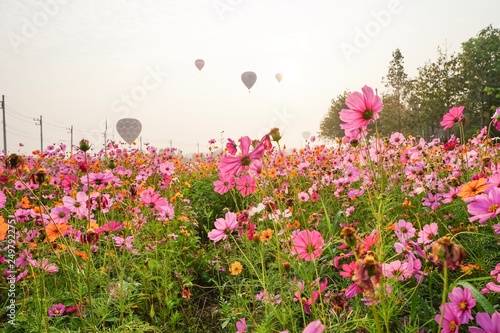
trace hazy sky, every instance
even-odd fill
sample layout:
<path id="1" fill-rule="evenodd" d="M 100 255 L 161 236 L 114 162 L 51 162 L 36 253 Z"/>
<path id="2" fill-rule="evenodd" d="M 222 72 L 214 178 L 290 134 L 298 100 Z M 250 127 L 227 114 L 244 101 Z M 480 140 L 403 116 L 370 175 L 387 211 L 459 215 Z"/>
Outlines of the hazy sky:
<path id="1" fill-rule="evenodd" d="M 208 139 L 236 138 L 245 135 L 258 139 L 272 127 L 279 127 L 284 135 L 283 141 L 289 148 L 304 145 L 304 132 L 316 134 L 333 98 L 347 89 L 354 91 L 366 84 L 384 91 L 381 79 L 386 74 L 392 52 L 399 47 L 405 58 L 406 71 L 412 77 L 427 60 L 436 60 L 437 48 L 446 44 L 449 52 L 458 52 L 462 43 L 490 24 L 500 28 L 500 0 L 469 1 L 461 0 L 382 0 L 335 1 L 331 0 L 97 0 L 0 0 L 0 95 L 5 94 L 8 152 L 29 152 L 40 147 L 40 128 L 33 119 L 42 116 L 44 145 L 70 141 L 69 127 L 73 126 L 75 144 L 83 137 L 90 139 L 95 148 L 102 146 L 106 120 L 108 138 L 121 139 L 114 127 L 120 118 L 136 118 L 142 122 L 142 140 L 158 147 L 175 146 L 186 152 L 207 151 Z M 253 70 L 258 76 L 250 94 L 241 81 L 241 73 Z M 207 63 L 201 72 L 193 65 L 199 57 Z M 277 72 L 284 74 L 280 84 L 275 78 Z"/>

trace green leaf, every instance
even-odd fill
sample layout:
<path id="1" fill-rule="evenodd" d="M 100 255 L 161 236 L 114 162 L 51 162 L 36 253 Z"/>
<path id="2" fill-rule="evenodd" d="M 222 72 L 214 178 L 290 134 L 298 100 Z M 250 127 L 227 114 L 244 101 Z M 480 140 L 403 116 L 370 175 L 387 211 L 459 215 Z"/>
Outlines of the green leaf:
<path id="1" fill-rule="evenodd" d="M 479 308 L 491 315 L 495 312 L 495 310 L 493 306 L 480 291 L 477 290 L 473 285 L 468 282 L 462 281 L 456 283 L 456 284 L 468 289 L 471 290 L 472 294 L 476 301 Z"/>
<path id="2" fill-rule="evenodd" d="M 155 312 L 154 307 L 152 304 L 151 307 L 149 314 L 151 319 L 152 318 L 155 316 Z"/>

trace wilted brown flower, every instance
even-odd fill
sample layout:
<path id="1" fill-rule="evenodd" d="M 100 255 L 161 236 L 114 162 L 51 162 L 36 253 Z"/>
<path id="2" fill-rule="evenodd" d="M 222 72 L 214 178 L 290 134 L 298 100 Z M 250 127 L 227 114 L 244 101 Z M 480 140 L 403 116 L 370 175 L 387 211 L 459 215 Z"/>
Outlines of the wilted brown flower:
<path id="1" fill-rule="evenodd" d="M 23 158 L 20 156 L 16 154 L 11 154 L 6 158 L 5 162 L 8 169 L 15 169 L 21 166 L 23 162 Z"/>
<path id="2" fill-rule="evenodd" d="M 342 229 L 340 234 L 344 239 L 344 240 L 349 247 L 355 247 L 357 242 L 357 238 L 356 231 L 353 227 L 347 226 Z"/>
<path id="3" fill-rule="evenodd" d="M 435 242 L 432 246 L 432 259 L 435 264 L 439 263 L 442 259 L 447 268 L 454 269 L 462 264 L 464 260 L 465 256 L 465 251 L 463 247 L 459 244 L 455 243 L 451 240 L 450 236 L 444 236 Z"/>
<path id="4" fill-rule="evenodd" d="M 373 251 L 368 251 L 363 258 L 356 261 L 356 265 L 353 277 L 353 280 L 363 291 L 373 293 L 374 291 L 374 285 L 378 283 L 380 279 L 382 272 L 382 267 L 380 263 L 375 259 L 375 255 Z"/>

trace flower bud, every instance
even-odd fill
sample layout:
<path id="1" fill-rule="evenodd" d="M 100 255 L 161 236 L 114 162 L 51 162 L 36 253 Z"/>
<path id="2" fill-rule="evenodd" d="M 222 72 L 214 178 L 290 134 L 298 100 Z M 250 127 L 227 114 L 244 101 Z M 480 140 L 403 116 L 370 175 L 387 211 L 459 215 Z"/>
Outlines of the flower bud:
<path id="1" fill-rule="evenodd" d="M 465 252 L 464 248 L 460 245 L 455 243 L 451 240 L 450 236 L 444 236 L 435 242 L 432 246 L 432 258 L 434 263 L 439 263 L 442 259 L 447 268 L 454 269 L 462 264 L 465 258 Z"/>
<path id="2" fill-rule="evenodd" d="M 95 232 L 91 227 L 87 232 L 81 234 L 80 239 L 81 242 L 85 244 L 95 244 L 99 239 L 99 234 Z"/>
<path id="3" fill-rule="evenodd" d="M 272 141 L 279 142 L 281 140 L 282 136 L 281 136 L 279 128 L 275 128 L 277 127 L 270 129 L 269 135 L 271 136 Z"/>
<path id="4" fill-rule="evenodd" d="M 39 185 L 43 185 L 41 184 L 45 181 L 47 174 L 47 173 L 44 168 L 40 168 L 31 176 L 30 181 Z"/>
<path id="5" fill-rule="evenodd" d="M 88 140 L 84 139 L 82 139 L 79 143 L 79 148 L 84 152 L 88 152 L 86 151 L 90 150 L 90 144 Z"/>

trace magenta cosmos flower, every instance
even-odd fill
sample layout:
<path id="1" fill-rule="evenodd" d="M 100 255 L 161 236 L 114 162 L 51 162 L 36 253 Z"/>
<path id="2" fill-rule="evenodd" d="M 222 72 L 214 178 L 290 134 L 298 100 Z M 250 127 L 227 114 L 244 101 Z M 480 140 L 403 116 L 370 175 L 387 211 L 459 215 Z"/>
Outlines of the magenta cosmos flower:
<path id="1" fill-rule="evenodd" d="M 488 193 L 484 193 L 475 197 L 473 201 L 469 203 L 467 207 L 470 214 L 475 215 L 468 220 L 472 222 L 478 220 L 479 223 L 483 223 L 487 221 L 487 220 L 500 214 L 500 188 L 496 187 L 491 189 Z"/>
<path id="2" fill-rule="evenodd" d="M 451 303 L 451 307 L 456 314 L 459 319 L 461 324 L 465 324 L 469 322 L 473 317 L 471 313 L 471 309 L 476 306 L 476 300 L 472 297 L 472 293 L 468 288 L 462 289 L 456 286 L 449 295 Z"/>
<path id="3" fill-rule="evenodd" d="M 307 261 L 312 261 L 317 259 L 321 254 L 323 249 L 324 241 L 321 235 L 318 231 L 314 230 L 311 231 L 307 230 L 303 230 L 293 237 L 292 254 L 298 254 L 300 258 L 301 258 Z"/>
<path id="4" fill-rule="evenodd" d="M 463 116 L 464 105 L 459 107 L 452 107 L 449 111 L 449 112 L 444 115 L 442 120 L 440 123 L 444 130 L 446 130 L 452 127 L 456 124 L 464 121 Z"/>
<path id="5" fill-rule="evenodd" d="M 458 332 L 460 324 L 460 320 L 455 312 L 451 307 L 451 303 L 444 303 L 444 312 L 442 324 L 442 328 L 441 333 L 454 333 Z M 441 321 L 441 314 L 437 314 L 435 317 L 435 322 L 440 323 Z M 443 313 L 443 306 L 440 306 L 440 312 Z"/>
<path id="6" fill-rule="evenodd" d="M 208 237 L 214 242 L 218 242 L 221 240 L 226 239 L 228 234 L 232 233 L 238 226 L 237 217 L 236 219 L 236 214 L 231 212 L 226 212 L 224 220 L 223 218 L 219 218 L 215 221 L 214 226 L 215 224 L 215 229 L 214 229 L 208 233 Z"/>
<path id="7" fill-rule="evenodd" d="M 348 95 L 345 102 L 349 109 L 342 109 L 339 115 L 340 119 L 346 124 L 340 124 L 341 128 L 347 132 L 366 128 L 370 122 L 376 121 L 379 117 L 379 112 L 383 109 L 383 105 L 379 96 L 375 94 L 372 88 L 365 85 L 362 89 L 362 93 L 359 92 L 355 92 Z"/>
<path id="8" fill-rule="evenodd" d="M 237 156 L 223 156 L 218 166 L 220 173 L 230 174 L 233 175 L 238 174 L 249 167 L 252 161 L 260 158 L 264 155 L 269 137 L 267 134 L 257 145 L 250 153 L 251 139 L 247 136 L 245 136 L 240 139 L 240 143 L 241 155 Z"/>
<path id="9" fill-rule="evenodd" d="M 473 327 L 469 326 L 469 333 L 500 333 L 500 313 L 497 311 L 495 311 L 490 318 L 488 313 L 481 312 L 476 314 L 476 319 L 477 324 L 482 328 Z"/>
<path id="10" fill-rule="evenodd" d="M 65 313 L 66 307 L 64 304 L 56 304 L 49 308 L 48 311 L 48 316 L 50 317 L 54 317 L 61 316 Z"/>

